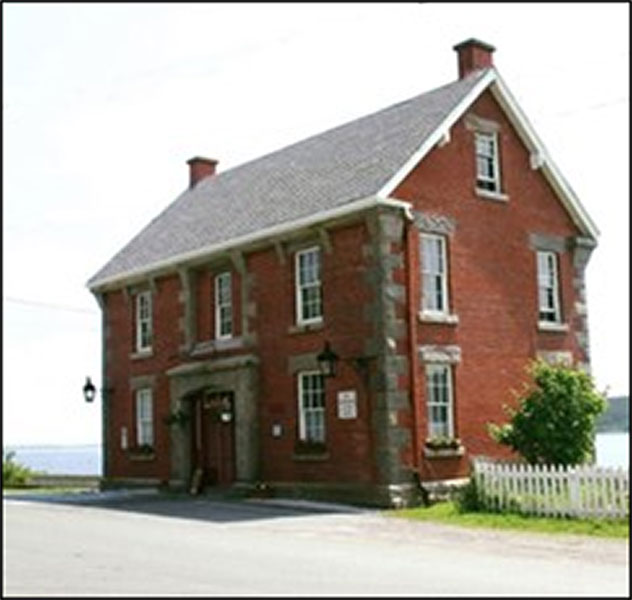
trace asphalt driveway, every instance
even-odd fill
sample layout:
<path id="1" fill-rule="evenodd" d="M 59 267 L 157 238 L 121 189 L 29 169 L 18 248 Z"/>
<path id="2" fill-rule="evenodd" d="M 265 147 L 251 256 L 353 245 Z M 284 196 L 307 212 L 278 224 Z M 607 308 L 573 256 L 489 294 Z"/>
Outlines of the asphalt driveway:
<path id="1" fill-rule="evenodd" d="M 63 596 L 94 595 L 338 595 L 436 595 L 529 596 L 629 596 L 629 557 L 627 540 L 607 540 L 577 536 L 556 536 L 475 530 L 395 519 L 374 511 L 341 506 L 287 501 L 228 501 L 215 498 L 115 492 L 64 497 L 5 497 L 3 504 L 4 530 L 4 595 Z"/>

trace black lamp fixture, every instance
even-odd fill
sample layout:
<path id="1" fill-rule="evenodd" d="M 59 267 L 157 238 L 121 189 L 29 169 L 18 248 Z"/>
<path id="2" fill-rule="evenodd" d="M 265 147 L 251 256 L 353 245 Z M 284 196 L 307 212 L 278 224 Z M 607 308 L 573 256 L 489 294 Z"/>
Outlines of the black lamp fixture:
<path id="1" fill-rule="evenodd" d="M 89 403 L 93 402 L 96 396 L 97 390 L 95 386 L 92 382 L 90 377 L 86 377 L 86 382 L 83 387 L 83 393 L 85 401 Z M 105 388 L 101 390 L 101 395 L 105 398 L 107 393 L 108 394 L 114 390 L 111 388 Z"/>
<path id="2" fill-rule="evenodd" d="M 91 377 L 86 377 L 86 382 L 83 387 L 83 392 L 85 401 L 89 403 L 93 401 L 95 397 L 96 393 L 96 389 L 90 378 Z"/>
<path id="3" fill-rule="evenodd" d="M 317 355 L 317 360 L 321 374 L 326 377 L 334 377 L 336 374 L 336 366 L 339 356 L 332 350 L 328 341 L 326 341 L 322 352 Z"/>
<path id="4" fill-rule="evenodd" d="M 378 357 L 374 355 L 357 356 L 345 358 L 340 358 L 331 347 L 329 341 L 325 341 L 324 348 L 317 356 L 320 373 L 325 377 L 336 377 L 336 367 L 339 360 L 350 364 L 362 378 L 366 385 L 368 385 L 370 361 Z"/>

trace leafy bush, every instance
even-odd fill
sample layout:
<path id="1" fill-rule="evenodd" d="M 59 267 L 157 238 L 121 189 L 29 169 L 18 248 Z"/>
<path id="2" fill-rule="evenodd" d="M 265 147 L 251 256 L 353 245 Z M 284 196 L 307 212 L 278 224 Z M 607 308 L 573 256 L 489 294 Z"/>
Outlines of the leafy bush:
<path id="1" fill-rule="evenodd" d="M 474 477 L 471 477 L 468 483 L 457 492 L 454 497 L 454 503 L 459 513 L 476 512 L 483 510 L 483 503 Z"/>
<path id="2" fill-rule="evenodd" d="M 591 376 L 583 371 L 559 364 L 551 365 L 541 361 L 535 361 L 529 367 L 529 373 L 533 380 L 532 385 L 527 385 L 523 395 L 518 397 L 519 409 L 505 407 L 511 422 L 501 425 L 488 423 L 488 430 L 492 438 L 501 444 L 509 446 L 531 464 L 547 464 L 570 465 L 584 463 L 593 456 L 596 419 L 607 407 L 605 397 L 596 391 Z"/>
<path id="3" fill-rule="evenodd" d="M 14 459 L 15 453 L 11 451 L 7 453 L 3 453 L 3 487 L 23 487 L 27 485 L 29 480 L 34 474 L 30 469 L 18 463 Z"/>

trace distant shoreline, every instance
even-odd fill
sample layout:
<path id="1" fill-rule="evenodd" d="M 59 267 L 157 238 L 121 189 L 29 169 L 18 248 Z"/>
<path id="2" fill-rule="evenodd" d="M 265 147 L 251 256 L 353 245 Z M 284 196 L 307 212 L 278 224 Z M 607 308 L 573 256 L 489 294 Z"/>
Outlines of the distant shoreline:
<path id="1" fill-rule="evenodd" d="M 101 447 L 102 445 L 99 441 L 94 443 L 69 444 L 59 443 L 55 444 L 51 443 L 47 444 L 29 443 L 14 444 L 8 443 L 3 445 L 3 450 L 5 451 L 23 449 L 34 449 L 36 448 L 41 450 L 52 449 L 57 449 L 84 448 Z"/>
<path id="2" fill-rule="evenodd" d="M 16 462 L 36 472 L 48 475 L 55 475 L 60 474 L 72 476 L 102 476 L 102 446 L 99 442 L 91 444 L 78 444 L 74 445 L 68 444 L 14 445 L 8 444 L 3 447 L 3 457 L 9 453 L 13 454 Z"/>

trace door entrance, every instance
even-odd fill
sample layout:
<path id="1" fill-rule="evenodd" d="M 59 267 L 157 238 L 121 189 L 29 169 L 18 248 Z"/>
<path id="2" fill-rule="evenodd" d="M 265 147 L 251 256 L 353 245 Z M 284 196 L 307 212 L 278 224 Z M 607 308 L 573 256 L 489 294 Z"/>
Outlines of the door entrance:
<path id="1" fill-rule="evenodd" d="M 194 402 L 193 433 L 192 437 L 193 475 L 191 486 L 191 492 L 196 493 L 206 486 L 226 486 L 232 484 L 235 479 L 234 416 L 234 396 L 232 392 L 201 394 Z"/>

